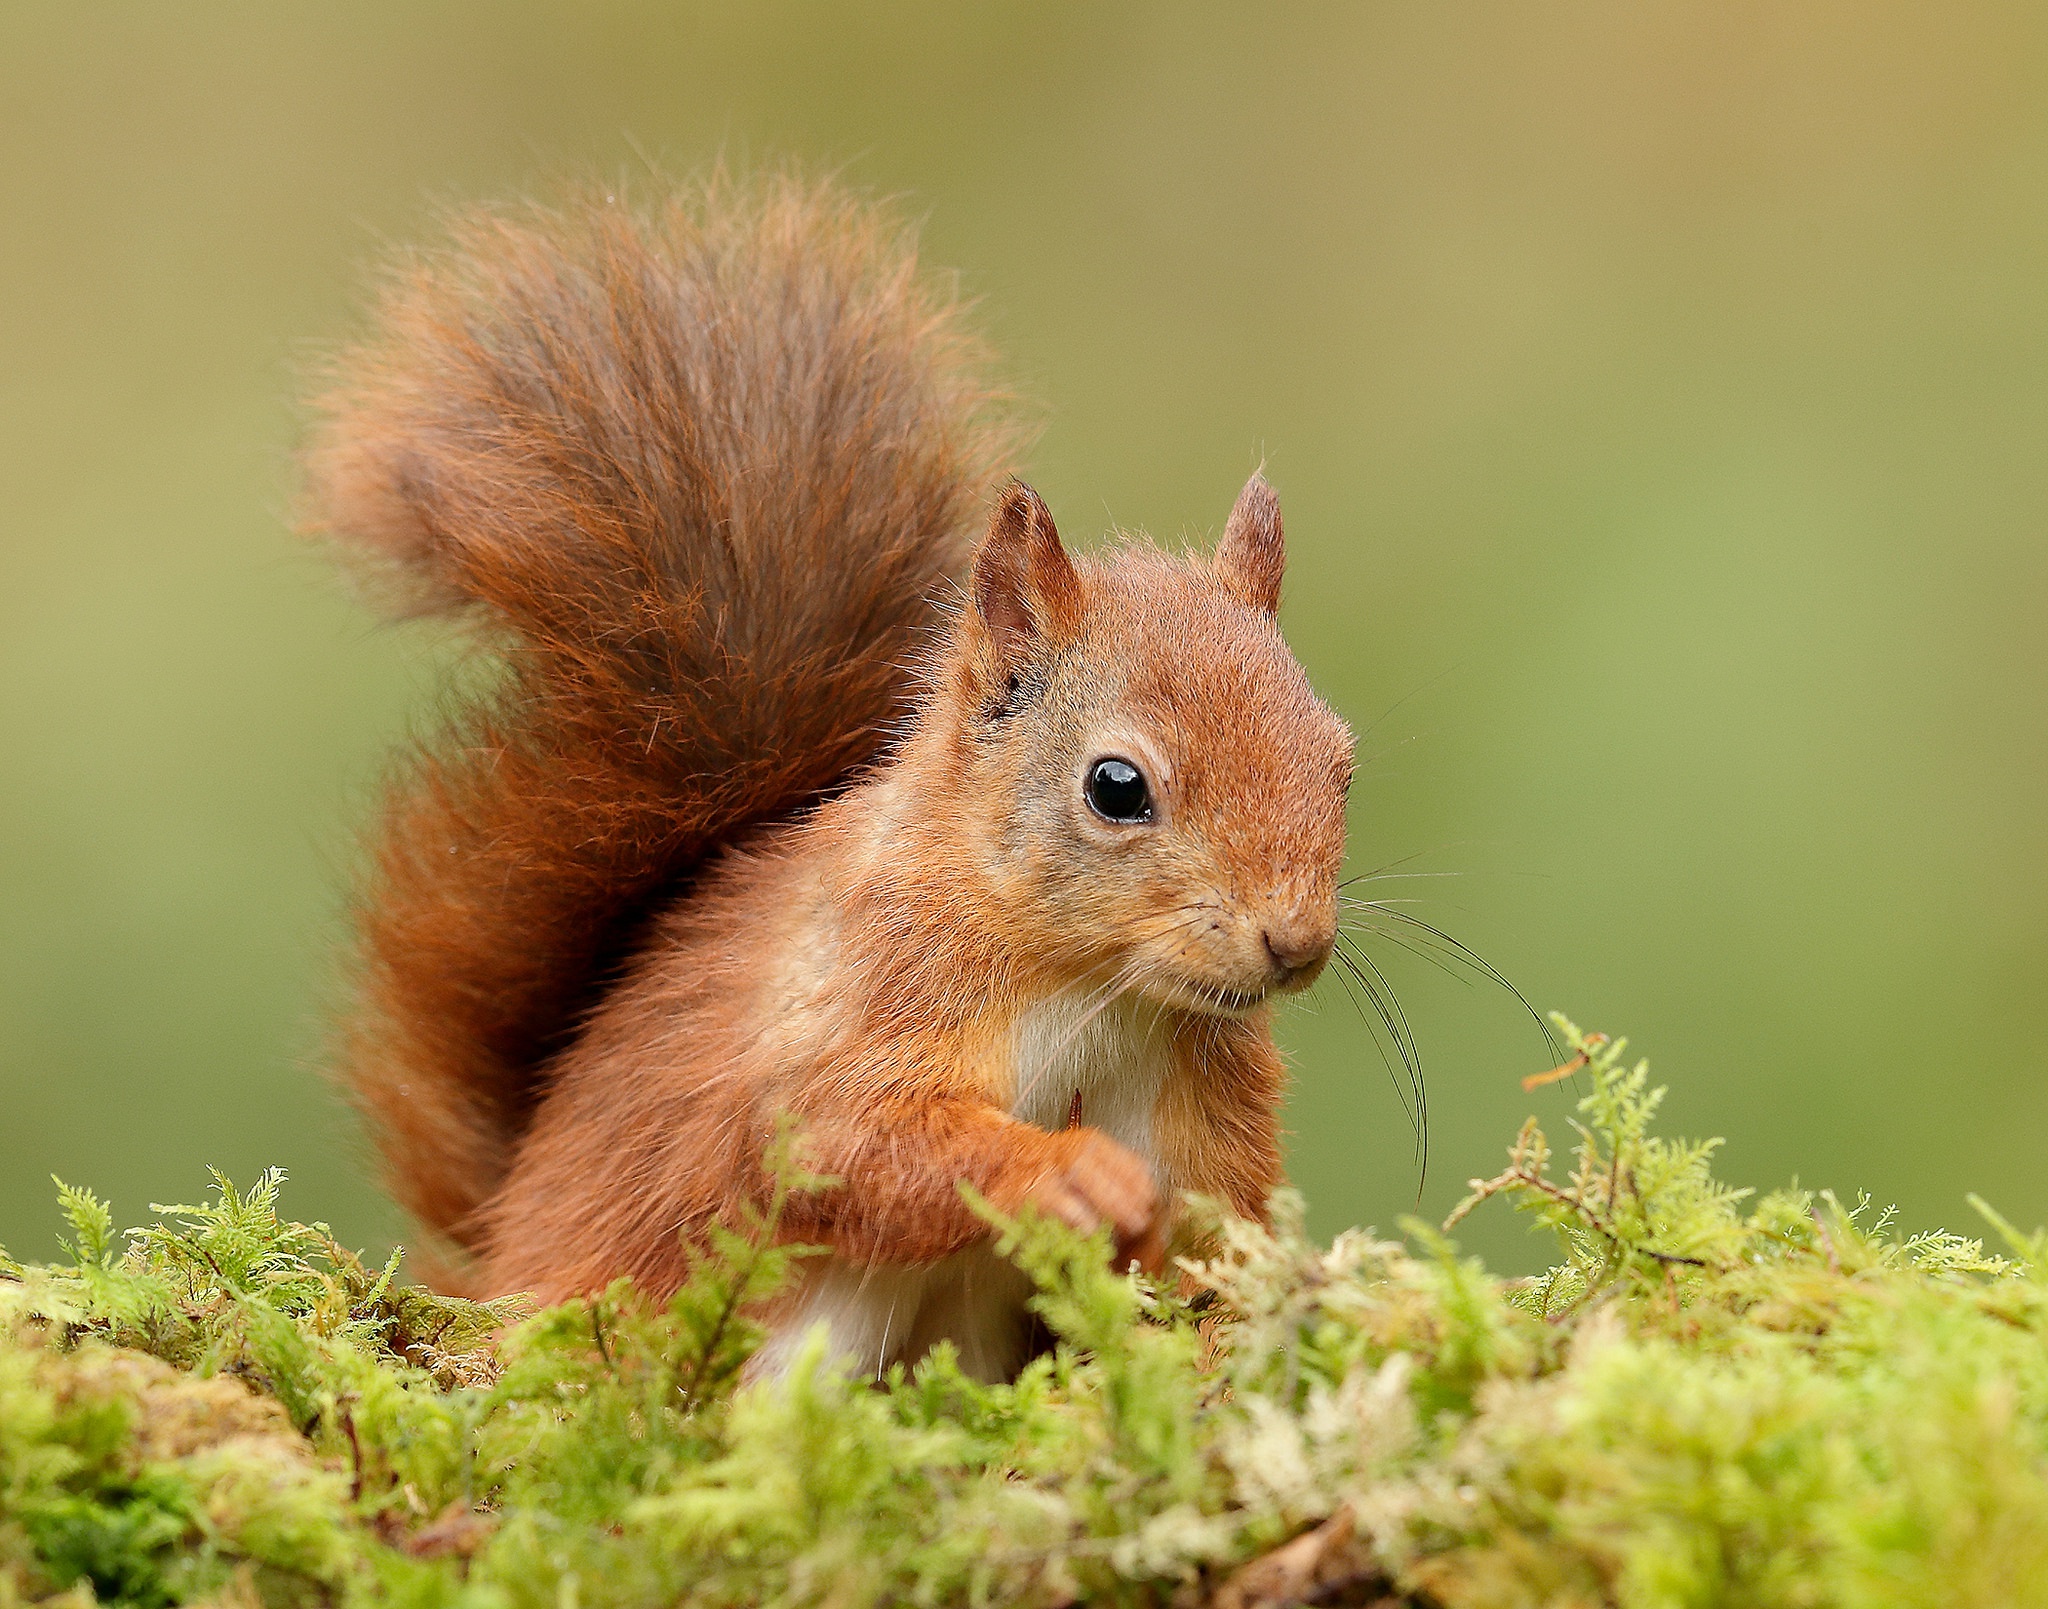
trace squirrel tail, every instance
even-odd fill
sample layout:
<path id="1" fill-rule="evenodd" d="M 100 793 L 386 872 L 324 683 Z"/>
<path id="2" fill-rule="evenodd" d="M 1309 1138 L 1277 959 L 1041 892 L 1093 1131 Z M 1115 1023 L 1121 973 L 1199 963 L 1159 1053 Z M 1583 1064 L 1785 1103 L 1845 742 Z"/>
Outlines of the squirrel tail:
<path id="1" fill-rule="evenodd" d="M 466 1244 L 530 1117 L 541 1075 L 629 956 L 643 922 L 721 841 L 819 798 L 872 758 L 912 695 L 910 664 L 933 620 L 933 589 L 965 572 L 986 487 L 1006 466 L 1016 441 L 952 285 L 920 274 L 908 232 L 844 192 L 784 176 L 747 183 L 720 177 L 640 203 L 595 186 L 562 203 L 475 211 L 456 218 L 447 246 L 404 262 L 386 285 L 369 338 L 333 360 L 308 451 L 306 528 L 370 567 L 402 613 L 466 616 L 498 663 L 489 687 L 418 748 L 387 802 L 375 864 L 360 901 L 359 1003 L 343 1037 L 341 1080 L 370 1123 L 392 1192 L 446 1251 Z"/>

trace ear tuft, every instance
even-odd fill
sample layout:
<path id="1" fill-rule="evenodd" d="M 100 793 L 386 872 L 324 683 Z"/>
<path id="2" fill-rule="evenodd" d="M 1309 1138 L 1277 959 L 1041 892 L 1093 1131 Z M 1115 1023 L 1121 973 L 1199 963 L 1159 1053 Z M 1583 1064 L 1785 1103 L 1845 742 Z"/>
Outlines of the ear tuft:
<path id="1" fill-rule="evenodd" d="M 1214 572 L 1246 603 L 1270 615 L 1277 612 L 1285 563 L 1284 539 L 1277 495 L 1262 474 L 1254 473 L 1243 489 L 1230 516 L 1214 559 Z"/>
<path id="2" fill-rule="evenodd" d="M 1061 544 L 1051 514 L 1035 490 L 1014 479 L 1004 489 L 973 562 L 971 588 L 974 607 L 1000 671 L 1007 673 L 1028 662 L 1036 651 L 1071 634 L 1078 627 L 1081 604 L 1079 580 Z"/>

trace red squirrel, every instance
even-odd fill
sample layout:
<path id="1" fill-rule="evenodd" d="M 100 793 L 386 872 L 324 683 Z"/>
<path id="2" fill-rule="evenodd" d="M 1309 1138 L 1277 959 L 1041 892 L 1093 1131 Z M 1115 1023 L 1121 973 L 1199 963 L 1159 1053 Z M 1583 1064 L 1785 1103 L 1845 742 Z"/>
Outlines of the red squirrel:
<path id="1" fill-rule="evenodd" d="M 1170 554 L 1128 537 L 1094 558 L 1069 556 L 1040 497 L 1008 475 L 1018 439 L 952 286 L 919 270 L 908 234 L 843 191 L 786 178 L 477 211 L 387 279 L 370 335 L 335 359 L 308 451 L 309 527 L 383 575 L 405 611 L 466 616 L 498 664 L 492 683 L 417 750 L 390 798 L 360 912 L 359 1004 L 346 1027 L 340 1073 L 381 1146 L 389 1187 L 477 1293 L 569 1298 L 625 1274 L 658 1296 L 679 1284 L 704 1227 L 768 1191 L 763 1150 L 785 1112 L 800 1125 L 808 1165 L 843 1182 L 792 1198 L 780 1232 L 824 1247 L 770 1314 L 769 1371 L 822 1321 L 834 1353 L 873 1371 L 949 1338 L 978 1377 L 1013 1374 L 1028 1350 L 1023 1278 L 996 1258 L 962 1183 L 1008 1213 L 1031 1205 L 1085 1231 L 1109 1228 L 1118 1260 L 1160 1265 L 1178 1192 L 1199 1191 L 1256 1218 L 1281 1177 L 1272 1001 L 1313 981 L 1334 946 L 1352 737 L 1312 690 L 1276 627 L 1284 544 L 1276 495 L 1254 475 L 1212 556 Z"/>

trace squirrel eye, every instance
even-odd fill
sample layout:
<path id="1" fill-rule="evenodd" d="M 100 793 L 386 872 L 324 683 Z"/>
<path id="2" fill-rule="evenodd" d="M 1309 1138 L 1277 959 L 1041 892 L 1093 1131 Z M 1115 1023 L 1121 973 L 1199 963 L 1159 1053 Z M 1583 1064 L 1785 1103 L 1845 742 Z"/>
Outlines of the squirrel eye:
<path id="1" fill-rule="evenodd" d="M 1124 759 L 1109 757 L 1097 761 L 1090 769 L 1084 791 L 1092 809 L 1107 820 L 1127 824 L 1145 821 L 1152 815 L 1152 804 L 1146 778 L 1137 768 Z"/>

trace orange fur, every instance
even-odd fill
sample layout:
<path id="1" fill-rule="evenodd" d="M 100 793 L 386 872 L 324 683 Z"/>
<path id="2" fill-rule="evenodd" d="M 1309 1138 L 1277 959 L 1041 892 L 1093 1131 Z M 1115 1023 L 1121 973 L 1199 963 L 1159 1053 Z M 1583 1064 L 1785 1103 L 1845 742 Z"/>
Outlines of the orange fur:
<path id="1" fill-rule="evenodd" d="M 819 1317 L 869 1365 L 971 1332 L 985 1373 L 1016 1366 L 1023 1309 L 957 1186 L 1114 1232 L 1119 1254 L 1157 1265 L 1175 1190 L 1194 1187 L 1256 1215 L 1279 1176 L 1270 998 L 1312 979 L 1333 943 L 1350 735 L 1313 695 L 1273 624 L 1284 557 L 1277 501 L 1255 476 L 1214 559 L 1168 557 L 1138 542 L 1076 564 L 1036 495 L 1012 483 L 968 568 L 967 518 L 1009 447 L 953 304 L 914 273 L 906 244 L 853 202 L 786 183 L 629 208 L 606 200 L 471 219 L 388 295 L 378 339 L 343 362 L 312 460 L 317 527 L 398 567 L 429 606 L 474 605 L 508 659 L 504 687 L 423 755 L 392 806 L 363 920 L 364 991 L 343 1074 L 372 1118 L 400 1199 L 476 1259 L 475 1286 L 562 1298 L 627 1272 L 656 1292 L 674 1287 L 704 1226 L 763 1191 L 762 1148 L 782 1111 L 802 1120 L 812 1165 L 845 1183 L 795 1199 L 785 1232 L 832 1248 L 783 1307 L 784 1330 Z M 1115 821 L 1088 803 L 1091 769 L 1109 755 L 1143 776 L 1150 815 Z M 965 606 L 948 623 L 932 589 L 964 579 Z"/>

